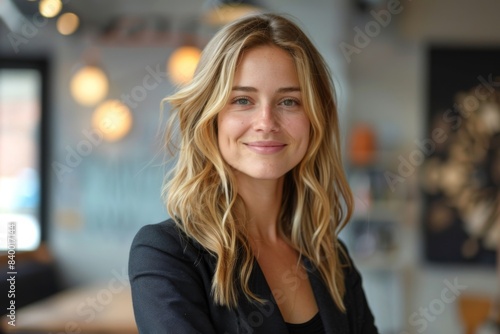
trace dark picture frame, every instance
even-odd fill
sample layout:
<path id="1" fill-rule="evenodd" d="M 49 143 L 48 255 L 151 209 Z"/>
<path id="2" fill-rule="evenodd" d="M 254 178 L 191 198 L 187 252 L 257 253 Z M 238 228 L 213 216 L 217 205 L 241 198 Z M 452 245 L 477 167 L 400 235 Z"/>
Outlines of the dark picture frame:
<path id="1" fill-rule="evenodd" d="M 474 235 L 458 202 L 462 203 L 467 200 L 464 193 L 473 194 L 480 193 L 461 186 L 460 178 L 454 183 L 450 176 L 450 188 L 457 187 L 456 189 L 445 189 L 434 186 L 436 179 L 451 175 L 441 171 L 439 175 L 436 170 L 445 165 L 450 171 L 456 170 L 459 177 L 465 175 L 470 178 L 482 179 L 484 191 L 491 190 L 498 191 L 498 185 L 492 182 L 485 167 L 478 162 L 473 170 L 451 159 L 452 151 L 457 145 L 452 143 L 460 130 L 464 132 L 468 120 L 467 107 L 462 104 L 474 101 L 475 95 L 489 97 L 488 94 L 496 94 L 495 90 L 500 89 L 500 61 L 500 47 L 461 47 L 432 45 L 428 48 L 427 109 L 426 132 L 427 138 L 433 138 L 432 132 L 438 129 L 443 130 L 441 138 L 447 138 L 441 142 L 429 142 L 426 154 L 426 161 L 422 167 L 423 201 L 424 205 L 423 220 L 424 259 L 432 263 L 463 264 L 494 266 L 496 262 L 496 251 L 488 247 L 484 237 Z M 470 185 L 474 182 L 466 182 Z"/>

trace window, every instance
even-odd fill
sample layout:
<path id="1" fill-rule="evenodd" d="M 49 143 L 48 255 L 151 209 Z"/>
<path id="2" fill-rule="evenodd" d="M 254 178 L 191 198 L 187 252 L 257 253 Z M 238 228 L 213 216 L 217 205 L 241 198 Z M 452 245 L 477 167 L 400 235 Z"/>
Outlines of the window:
<path id="1" fill-rule="evenodd" d="M 27 251 L 37 249 L 44 238 L 44 230 L 46 207 L 46 177 L 44 177 L 47 152 L 46 101 L 46 62 L 42 61 L 0 60 L 0 251 L 5 251 L 7 247 L 7 229 L 15 222 L 16 251 Z"/>

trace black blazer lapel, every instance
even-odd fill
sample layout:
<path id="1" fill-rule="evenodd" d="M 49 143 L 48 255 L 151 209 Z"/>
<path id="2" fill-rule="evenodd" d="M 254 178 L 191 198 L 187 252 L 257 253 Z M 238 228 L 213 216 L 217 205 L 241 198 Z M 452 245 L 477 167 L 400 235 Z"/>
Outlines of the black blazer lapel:
<path id="1" fill-rule="evenodd" d="M 258 334 L 256 333 L 288 334 L 286 325 L 263 273 L 256 260 L 254 265 L 249 282 L 249 289 L 261 298 L 267 300 L 264 305 L 255 302 L 251 302 L 242 295 L 241 300 L 238 310 L 240 322 L 240 327 L 245 334 L 249 333 Z"/>
<path id="2" fill-rule="evenodd" d="M 249 288 L 260 297 L 268 301 L 264 306 L 250 302 L 245 298 L 239 308 L 240 326 L 243 330 L 242 333 L 251 333 L 255 334 L 259 333 L 288 334 L 286 325 L 261 269 L 256 260 L 254 266 L 249 282 Z M 349 334 L 350 332 L 348 319 L 346 314 L 341 312 L 336 306 L 316 267 L 312 265 L 308 259 L 304 259 L 304 264 L 307 270 L 311 286 L 315 297 L 326 334 Z"/>
<path id="3" fill-rule="evenodd" d="M 308 276 L 310 281 L 324 327 L 326 334 L 347 334 L 350 332 L 348 322 L 347 315 L 339 310 L 335 304 L 316 267 L 312 265 L 308 259 L 304 259 L 304 263 L 308 272 Z"/>

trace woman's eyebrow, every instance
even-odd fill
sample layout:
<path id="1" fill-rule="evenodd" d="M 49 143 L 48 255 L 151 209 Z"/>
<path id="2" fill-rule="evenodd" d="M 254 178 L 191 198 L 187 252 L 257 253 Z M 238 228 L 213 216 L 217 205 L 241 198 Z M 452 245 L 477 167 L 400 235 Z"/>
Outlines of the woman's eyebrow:
<path id="1" fill-rule="evenodd" d="M 279 93 L 295 92 L 299 92 L 301 91 L 300 87 L 282 87 L 284 88 L 280 88 L 276 91 Z"/>
<path id="2" fill-rule="evenodd" d="M 236 91 L 251 92 L 257 92 L 258 90 L 256 88 L 248 86 L 233 86 L 232 89 L 232 91 Z"/>
<path id="3" fill-rule="evenodd" d="M 248 86 L 232 86 L 232 91 L 254 92 L 257 92 L 258 90 L 257 88 Z M 299 92 L 301 91 L 300 87 L 281 87 L 283 88 L 279 88 L 276 92 L 278 93 L 295 92 Z"/>

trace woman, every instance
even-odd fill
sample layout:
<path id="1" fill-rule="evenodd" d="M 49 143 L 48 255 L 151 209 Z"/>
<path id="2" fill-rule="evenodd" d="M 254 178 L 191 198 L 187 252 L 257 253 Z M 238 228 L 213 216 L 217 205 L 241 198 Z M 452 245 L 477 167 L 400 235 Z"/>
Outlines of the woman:
<path id="1" fill-rule="evenodd" d="M 167 100 L 175 111 L 180 131 L 178 162 L 165 189 L 167 207 L 172 220 L 144 227 L 138 232 L 131 249 L 129 269 L 136 322 L 143 333 L 378 333 L 361 286 L 361 279 L 336 235 L 351 216 L 352 196 L 342 169 L 337 113 L 330 76 L 323 59 L 307 37 L 293 22 L 279 15 L 264 14 L 241 19 L 223 28 L 205 48 L 193 80 Z"/>

